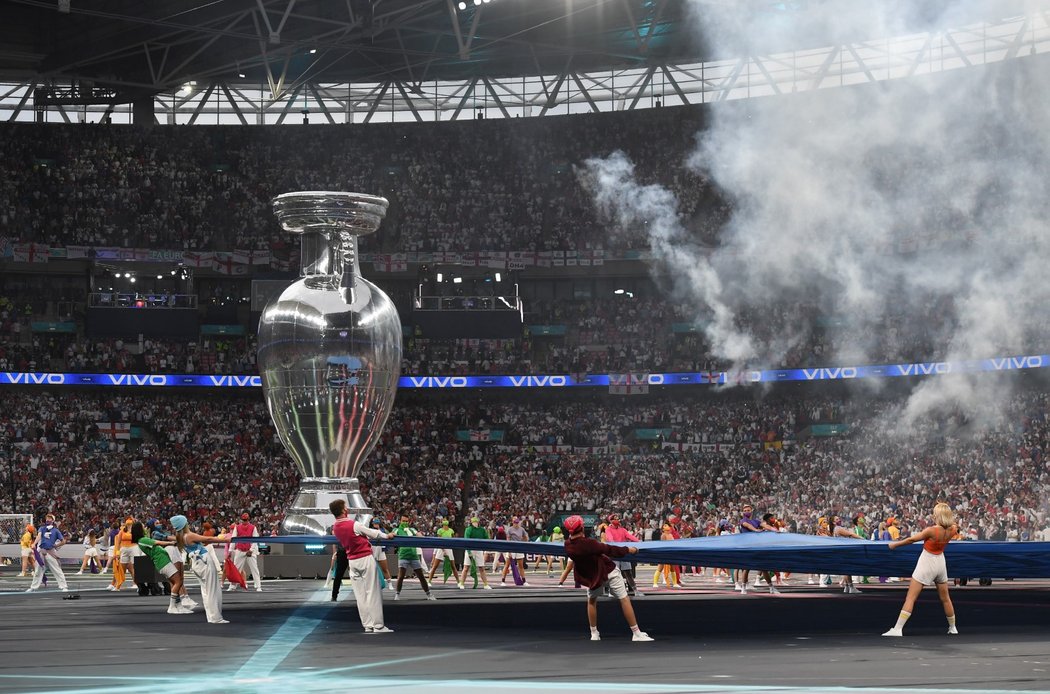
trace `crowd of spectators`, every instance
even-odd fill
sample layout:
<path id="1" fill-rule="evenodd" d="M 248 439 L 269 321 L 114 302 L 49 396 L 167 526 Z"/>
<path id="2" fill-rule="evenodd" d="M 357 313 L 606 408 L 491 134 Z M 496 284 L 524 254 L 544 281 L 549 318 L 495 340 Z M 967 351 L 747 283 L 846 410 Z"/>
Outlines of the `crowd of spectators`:
<path id="1" fill-rule="evenodd" d="M 460 526 L 469 512 L 499 523 L 517 514 L 535 534 L 559 511 L 617 512 L 648 536 L 670 517 L 691 535 L 711 534 L 723 520 L 735 525 L 743 502 L 774 513 L 793 530 L 810 534 L 829 509 L 845 518 L 861 513 L 874 521 L 893 515 L 906 528 L 921 527 L 936 500 L 947 500 L 957 511 L 968 534 L 984 539 L 1050 539 L 1050 467 L 1046 457 L 1050 434 L 1050 395 L 1037 389 L 1014 395 L 998 416 L 970 422 L 957 412 L 921 419 L 906 433 L 894 425 L 902 400 L 888 395 L 848 398 L 820 395 L 756 399 L 747 392 L 718 395 L 674 391 L 642 397 L 590 395 L 404 395 L 398 401 L 378 445 L 361 472 L 362 491 L 380 516 L 391 519 L 408 509 L 424 528 L 448 518 Z M 0 391 L 0 490 L 17 489 L 16 509 L 37 514 L 53 510 L 73 532 L 132 513 L 141 517 L 166 517 L 180 511 L 195 519 L 224 524 L 248 509 L 266 530 L 275 530 L 298 484 L 298 473 L 275 437 L 266 409 L 258 397 L 77 393 L 23 389 Z M 128 422 L 136 429 L 129 440 L 112 440 L 108 422 Z M 811 424 L 836 423 L 847 433 L 816 437 Z"/>
<path id="2" fill-rule="evenodd" d="M 642 180 L 671 187 L 679 197 L 682 215 L 704 233 L 713 233 L 727 209 L 706 179 L 686 169 L 681 157 L 669 158 L 662 153 L 687 151 L 703 117 L 701 111 L 687 108 L 511 121 L 279 129 L 236 127 L 112 127 L 9 124 L 0 129 L 0 155 L 7 164 L 0 173 L 0 236 L 49 244 L 191 249 L 271 248 L 280 253 L 289 241 L 276 225 L 269 202 L 274 195 L 295 190 L 349 190 L 386 195 L 392 203 L 382 232 L 364 248 L 415 251 L 606 249 L 646 248 L 639 232 L 609 235 L 575 170 L 588 158 L 622 149 L 635 157 Z"/>
<path id="3" fill-rule="evenodd" d="M 528 303 L 522 337 L 502 339 L 435 339 L 406 330 L 403 348 L 402 374 L 411 375 L 644 373 L 721 371 L 741 366 L 713 356 L 702 332 L 695 327 L 693 307 L 664 298 L 615 296 L 601 299 L 537 300 Z M 148 337 L 138 340 L 95 339 L 74 333 L 33 333 L 29 322 L 37 315 L 29 304 L 0 296 L 0 371 L 245 374 L 256 374 L 256 341 L 252 329 L 243 337 L 184 340 Z M 909 321 L 928 328 L 905 334 L 902 317 L 888 316 L 886 324 L 862 331 L 849 321 L 798 319 L 797 326 L 808 329 L 778 361 L 751 365 L 757 368 L 792 368 L 933 361 L 946 357 L 932 327 L 944 313 L 942 305 L 932 302 L 926 318 L 910 316 Z M 757 323 L 747 326 L 757 341 L 777 339 Z M 527 326 L 564 326 L 564 333 L 532 334 Z M 1026 354 L 1045 337 L 1033 335 L 1012 354 Z M 858 346 L 858 334 L 868 343 Z"/>

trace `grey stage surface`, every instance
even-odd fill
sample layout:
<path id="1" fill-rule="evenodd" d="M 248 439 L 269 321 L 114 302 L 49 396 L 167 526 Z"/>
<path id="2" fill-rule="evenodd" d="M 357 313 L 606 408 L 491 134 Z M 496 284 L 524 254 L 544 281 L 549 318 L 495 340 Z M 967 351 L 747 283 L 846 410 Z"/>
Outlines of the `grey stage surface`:
<path id="1" fill-rule="evenodd" d="M 225 625 L 208 625 L 202 613 L 173 617 L 164 613 L 168 599 L 104 591 L 108 578 L 69 576 L 81 598 L 67 601 L 54 587 L 24 595 L 27 579 L 14 578 L 9 568 L 0 573 L 0 692 L 301 692 L 346 690 L 357 692 L 616 692 L 881 691 L 1050 691 L 1050 581 L 998 582 L 991 587 L 954 587 L 961 636 L 947 637 L 940 607 L 931 589 L 925 592 L 902 640 L 878 636 L 893 623 L 904 596 L 903 584 L 865 587 L 864 595 L 850 596 L 794 578 L 779 597 L 755 592 L 744 597 L 706 578 L 687 576 L 684 592 L 662 589 L 634 602 L 642 627 L 657 639 L 654 643 L 632 643 L 617 606 L 606 600 L 600 608 L 601 643 L 589 642 L 582 591 L 556 587 L 552 578 L 529 574 L 530 587 L 464 591 L 437 585 L 438 602 L 426 602 L 417 583 L 408 583 L 399 602 L 386 593 L 386 619 L 396 634 L 363 635 L 352 599 L 346 591 L 334 605 L 316 580 L 265 582 L 263 593 L 224 593 Z"/>

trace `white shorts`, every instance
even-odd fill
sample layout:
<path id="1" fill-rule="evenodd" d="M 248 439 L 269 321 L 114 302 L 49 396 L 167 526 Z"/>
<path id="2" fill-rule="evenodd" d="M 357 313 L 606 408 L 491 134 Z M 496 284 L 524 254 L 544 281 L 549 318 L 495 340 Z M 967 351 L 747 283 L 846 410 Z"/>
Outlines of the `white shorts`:
<path id="1" fill-rule="evenodd" d="M 522 553 L 511 553 L 507 554 L 504 554 L 505 559 L 508 555 L 512 560 L 524 559 L 525 555 Z"/>
<path id="2" fill-rule="evenodd" d="M 473 558 L 474 563 L 480 568 L 484 568 L 485 562 L 485 557 L 486 553 L 484 551 L 476 550 L 468 550 L 465 554 L 464 560 L 465 564 L 469 566 L 470 559 Z"/>
<path id="3" fill-rule="evenodd" d="M 432 560 L 442 560 L 447 558 L 454 561 L 454 557 L 453 550 L 449 549 L 433 549 L 433 555 Z"/>
<path id="4" fill-rule="evenodd" d="M 32 555 L 32 549 L 30 548 L 21 548 L 21 557 L 28 557 Z"/>
<path id="5" fill-rule="evenodd" d="M 943 554 L 932 554 L 924 549 L 921 554 L 911 577 L 926 586 L 943 583 L 946 583 L 948 579 L 945 559 Z"/>
<path id="6" fill-rule="evenodd" d="M 92 547 L 87 547 L 84 552 L 84 558 L 98 558 L 100 555 L 99 549 Z"/>
<path id="7" fill-rule="evenodd" d="M 172 545 L 164 547 L 164 548 L 168 555 L 170 560 L 173 564 L 184 563 L 184 558 L 182 552 L 181 553 L 176 545 Z"/>
<path id="8" fill-rule="evenodd" d="M 137 545 L 133 545 L 129 546 L 125 546 L 120 548 L 120 564 L 132 564 L 135 557 L 141 556 L 144 554 Z"/>
<path id="9" fill-rule="evenodd" d="M 398 559 L 398 568 L 408 571 L 422 570 L 423 568 L 421 561 L 417 559 Z"/>
<path id="10" fill-rule="evenodd" d="M 169 563 L 157 571 L 166 578 L 170 578 L 175 575 L 178 571 L 174 565 Z"/>
<path id="11" fill-rule="evenodd" d="M 607 586 L 612 597 L 619 599 L 625 598 L 628 596 L 625 582 L 619 569 L 615 569 L 609 573 L 605 583 L 597 588 L 587 590 L 587 598 L 593 599 L 601 596 Z"/>
<path id="12" fill-rule="evenodd" d="M 112 546 L 106 549 L 106 556 L 110 558 L 114 557 L 114 549 Z"/>

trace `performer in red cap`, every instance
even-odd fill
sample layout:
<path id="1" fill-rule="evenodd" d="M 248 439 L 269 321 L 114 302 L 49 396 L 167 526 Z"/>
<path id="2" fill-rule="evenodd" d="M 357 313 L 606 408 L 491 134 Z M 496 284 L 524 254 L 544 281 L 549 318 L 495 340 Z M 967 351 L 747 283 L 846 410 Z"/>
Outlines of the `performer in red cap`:
<path id="1" fill-rule="evenodd" d="M 262 592 L 261 583 L 261 575 L 258 564 L 258 544 L 242 541 L 234 544 L 232 555 L 234 565 L 246 580 L 248 576 L 245 572 L 245 567 L 250 571 L 256 592 Z M 233 527 L 233 533 L 234 537 L 259 537 L 259 531 L 250 521 L 249 513 L 242 513 L 241 522 Z M 231 583 L 227 591 L 234 591 L 237 587 L 237 583 Z"/>
<path id="2" fill-rule="evenodd" d="M 575 579 L 587 589 L 587 611 L 592 641 L 600 641 L 597 625 L 597 600 L 606 586 L 611 595 L 619 600 L 626 620 L 631 629 L 633 641 L 653 641 L 651 637 L 639 629 L 633 608 L 621 573 L 609 557 L 621 557 L 637 553 L 637 548 L 609 545 L 584 536 L 584 520 L 576 514 L 566 519 L 563 525 L 570 538 L 565 542 L 566 553 L 572 561 Z"/>

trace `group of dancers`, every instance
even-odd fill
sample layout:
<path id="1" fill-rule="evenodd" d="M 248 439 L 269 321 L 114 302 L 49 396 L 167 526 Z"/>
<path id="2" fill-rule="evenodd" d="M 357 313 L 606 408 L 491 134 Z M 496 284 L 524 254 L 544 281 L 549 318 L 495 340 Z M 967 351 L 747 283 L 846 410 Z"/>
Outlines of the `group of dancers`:
<path id="1" fill-rule="evenodd" d="M 85 551 L 79 574 L 83 574 L 89 565 L 104 562 L 100 573 L 113 569 L 113 578 L 106 590 L 120 591 L 128 575 L 135 581 L 135 557 L 148 557 L 157 573 L 163 578 L 170 596 L 167 612 L 174 615 L 191 614 L 199 604 L 190 598 L 186 587 L 185 572 L 188 568 L 198 579 L 207 621 L 214 624 L 230 623 L 222 616 L 222 589 L 226 572 L 215 551 L 215 545 L 228 544 L 232 537 L 239 537 L 225 560 L 235 566 L 239 575 L 251 574 L 257 592 L 261 592 L 261 573 L 258 566 L 258 545 L 243 538 L 259 537 L 258 529 L 250 522 L 250 514 L 243 513 L 239 522 L 223 533 L 209 529 L 194 530 L 185 515 L 175 515 L 168 520 L 167 527 L 160 521 L 139 522 L 129 515 L 122 524 L 112 523 L 105 553 L 98 546 L 98 534 L 92 529 L 85 539 Z M 34 578 L 26 593 L 41 589 L 49 573 L 56 581 L 61 591 L 68 592 L 68 582 L 60 563 L 58 551 L 67 541 L 51 514 L 47 514 L 39 530 L 31 524 L 26 526 L 22 539 L 23 576 L 32 565 Z M 237 584 L 231 581 L 228 590 L 236 590 Z"/>
<path id="2" fill-rule="evenodd" d="M 117 570 L 132 572 L 134 556 L 148 556 L 157 572 L 170 583 L 169 614 L 190 614 L 197 605 L 186 590 L 185 572 L 187 568 L 197 577 L 208 623 L 228 624 L 222 615 L 223 570 L 215 551 L 215 545 L 229 543 L 231 537 L 259 537 L 247 513 L 229 534 L 196 532 L 183 514 L 169 518 L 170 533 L 157 522 L 149 533 L 144 524 L 129 517 L 115 535 L 107 565 L 116 560 L 111 588 L 118 591 Z M 577 585 L 587 589 L 587 613 L 591 640 L 601 640 L 597 625 L 597 599 L 605 595 L 619 600 L 634 642 L 654 640 L 639 628 L 630 598 L 635 589 L 632 564 L 624 558 L 636 553 L 638 548 L 606 544 L 610 542 L 634 542 L 638 539 L 622 527 L 615 513 L 600 530 L 601 541 L 586 537 L 583 518 L 575 514 L 563 521 L 566 537 L 556 527 L 551 537 L 563 541 L 567 560 L 561 580 L 571 571 Z M 381 540 L 418 535 L 408 514 L 402 514 L 398 528 L 386 533 L 375 518 L 370 524 L 350 520 L 345 501 L 335 500 L 329 506 L 334 517 L 333 532 L 339 543 L 331 576 L 335 601 L 344 575 L 348 574 L 365 634 L 393 633 L 383 617 L 382 580 L 394 587 Z M 918 533 L 888 542 L 889 550 L 921 541 L 924 546 L 909 582 L 908 592 L 896 623 L 883 636 L 900 637 L 923 587 L 935 586 L 948 623 L 948 634 L 958 634 L 954 607 L 950 599 L 944 550 L 958 534 L 958 525 L 949 504 L 939 502 L 932 511 L 933 524 Z M 58 550 L 67 542 L 52 514 L 47 514 L 40 529 L 28 525 L 22 539 L 24 573 L 32 556 L 36 563 L 29 592 L 38 590 L 50 572 L 63 592 L 69 588 L 58 558 Z M 490 590 L 485 570 L 485 551 L 467 550 L 461 575 L 456 572 L 450 550 L 438 550 L 429 570 L 431 582 L 440 563 L 451 565 L 461 590 L 471 572 Z M 398 570 L 394 600 L 399 598 L 404 579 L 411 572 L 417 577 L 429 601 L 434 599 L 417 547 L 401 547 L 398 551 Z M 755 519 L 751 506 L 744 506 L 740 532 L 777 531 L 769 518 Z M 233 550 L 244 554 L 243 562 L 258 583 L 257 545 L 239 540 Z M 840 527 L 837 516 L 831 514 L 823 535 L 864 539 L 859 533 Z M 475 515 L 463 535 L 469 539 L 489 539 L 488 533 Z M 507 553 L 504 571 L 524 571 L 522 554 Z M 455 536 L 445 520 L 438 535 L 442 537 Z M 85 553 L 84 566 L 99 555 Z M 762 571 L 773 588 L 770 572 Z M 742 572 L 745 587 L 748 570 Z M 516 518 L 511 528 L 520 528 Z"/>

